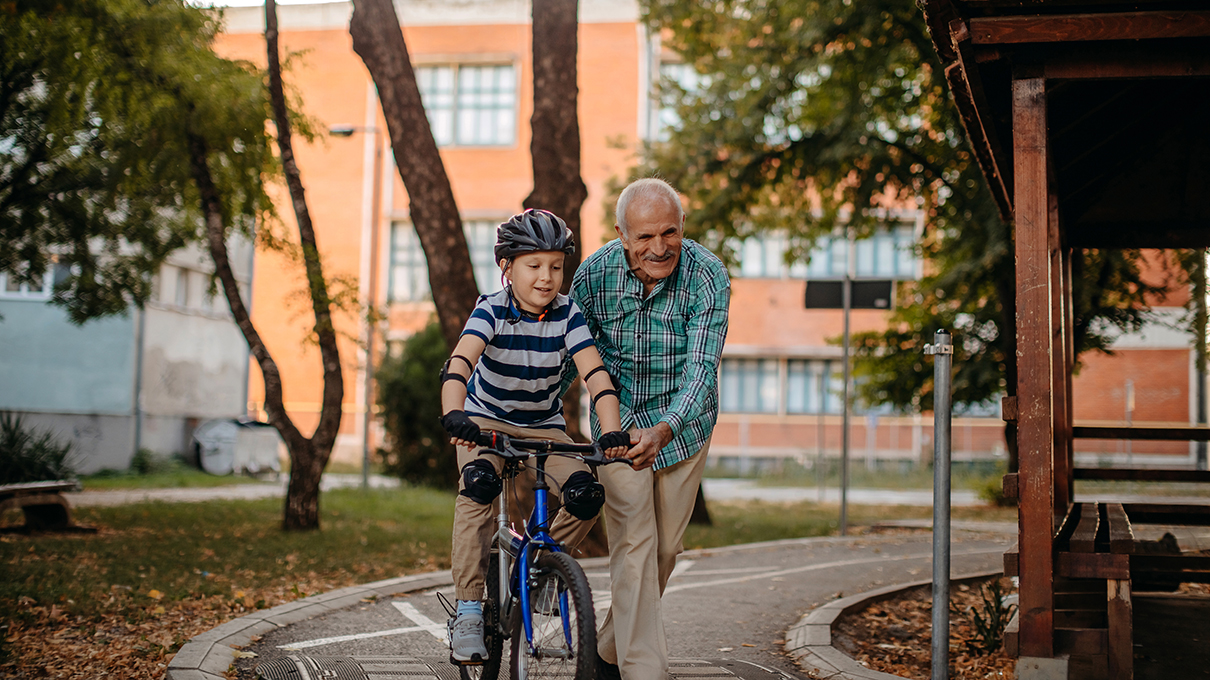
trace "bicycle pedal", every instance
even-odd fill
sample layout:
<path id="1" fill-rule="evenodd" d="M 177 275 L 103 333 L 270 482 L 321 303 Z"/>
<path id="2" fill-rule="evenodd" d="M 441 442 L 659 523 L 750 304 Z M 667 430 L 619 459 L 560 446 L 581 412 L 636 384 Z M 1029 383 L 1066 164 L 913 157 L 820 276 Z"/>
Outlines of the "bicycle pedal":
<path id="1" fill-rule="evenodd" d="M 475 655 L 471 660 L 462 660 L 456 659 L 451 653 L 450 660 L 451 664 L 459 666 L 476 666 L 486 664 L 487 659 L 479 657 L 479 655 Z"/>

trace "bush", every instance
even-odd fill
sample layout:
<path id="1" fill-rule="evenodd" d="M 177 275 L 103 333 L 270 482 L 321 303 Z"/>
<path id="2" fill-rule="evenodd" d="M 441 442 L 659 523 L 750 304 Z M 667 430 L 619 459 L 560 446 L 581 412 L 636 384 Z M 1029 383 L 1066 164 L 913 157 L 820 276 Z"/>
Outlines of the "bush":
<path id="1" fill-rule="evenodd" d="M 60 443 L 52 431 L 26 427 L 21 417 L 9 412 L 1 412 L 0 417 L 0 484 L 9 484 L 70 479 L 75 478 L 71 443 Z"/>
<path id="2" fill-rule="evenodd" d="M 435 321 L 406 341 L 399 357 L 386 357 L 376 374 L 378 389 L 378 403 L 382 412 L 388 448 L 378 450 L 385 472 L 410 482 L 445 488 L 455 488 L 457 480 L 456 453 L 440 423 L 440 369 L 448 357 L 448 351 L 439 325 Z"/>
<path id="3" fill-rule="evenodd" d="M 976 485 L 976 490 L 979 498 L 990 505 L 997 507 L 1015 507 L 1017 504 L 1017 499 L 1009 498 L 1004 495 L 1002 483 L 1003 473 L 997 473 L 989 476 L 985 478 Z"/>

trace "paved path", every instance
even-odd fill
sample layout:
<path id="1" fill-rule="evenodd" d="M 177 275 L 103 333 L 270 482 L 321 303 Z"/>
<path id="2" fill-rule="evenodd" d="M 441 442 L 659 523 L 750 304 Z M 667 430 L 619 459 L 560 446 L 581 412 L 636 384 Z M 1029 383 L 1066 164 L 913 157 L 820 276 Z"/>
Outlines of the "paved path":
<path id="1" fill-rule="evenodd" d="M 678 562 L 665 596 L 665 614 L 675 678 L 706 675 L 738 677 L 744 680 L 797 680 L 813 677 L 787 653 L 786 637 L 810 609 L 842 597 L 894 584 L 918 581 L 931 573 L 931 533 L 898 531 L 888 535 L 842 538 L 813 538 L 686 552 Z M 437 591 L 453 597 L 448 571 L 339 591 L 256 613 L 195 639 L 173 661 L 169 680 L 215 680 L 232 661 L 234 644 L 256 655 L 234 660 L 240 680 L 253 680 L 258 663 L 265 670 L 313 665 L 311 677 L 322 677 L 322 665 L 341 664 L 376 680 L 409 675 L 452 680 L 444 626 L 446 616 L 437 599 Z M 991 525 L 970 532 L 958 524 L 954 531 L 953 572 L 995 571 L 1012 537 L 1013 524 Z M 609 601 L 609 585 L 605 559 L 583 560 L 598 610 Z"/>

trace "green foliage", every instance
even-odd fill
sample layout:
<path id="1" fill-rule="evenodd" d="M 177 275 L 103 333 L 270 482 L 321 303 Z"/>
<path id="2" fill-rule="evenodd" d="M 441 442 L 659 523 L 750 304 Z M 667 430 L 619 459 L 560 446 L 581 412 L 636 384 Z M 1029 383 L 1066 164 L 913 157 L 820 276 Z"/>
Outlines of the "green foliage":
<path id="1" fill-rule="evenodd" d="M 25 426 L 22 417 L 4 411 L 0 415 L 0 485 L 43 481 L 68 480 L 75 478 L 71 443 L 61 443 L 53 431 Z"/>
<path id="2" fill-rule="evenodd" d="M 203 143 L 222 199 L 225 222 L 247 228 L 272 211 L 264 183 L 277 169 L 266 128 L 269 113 L 262 76 L 252 64 L 221 59 L 211 48 L 222 19 L 218 14 L 174 0 L 17 0 L 0 5 L 0 232 L 0 269 L 18 280 L 38 285 L 54 263 L 54 302 L 66 308 L 74 322 L 125 312 L 131 300 L 140 305 L 150 294 L 150 277 L 170 252 L 202 237 L 199 198 L 188 161 L 190 144 Z"/>
<path id="3" fill-rule="evenodd" d="M 1016 605 L 1004 605 L 1004 592 L 999 577 L 990 581 L 980 589 L 981 600 L 978 609 L 973 607 L 969 610 L 974 630 L 974 637 L 967 642 L 972 651 L 983 654 L 994 653 L 1002 647 L 1004 632 L 1016 609 Z M 962 612 L 953 612 L 960 615 Z"/>
<path id="4" fill-rule="evenodd" d="M 378 452 L 383 460 L 384 472 L 412 482 L 453 489 L 457 481 L 456 453 L 440 423 L 441 409 L 439 372 L 449 355 L 439 323 L 432 322 L 405 342 L 401 355 L 385 359 L 376 374 L 379 393 L 378 402 L 382 412 L 389 448 Z"/>
<path id="5" fill-rule="evenodd" d="M 919 250 L 930 271 L 916 287 L 902 287 L 888 331 L 855 335 L 860 398 L 912 410 L 931 408 L 933 368 L 921 350 L 942 327 L 955 333 L 953 399 L 956 404 L 985 404 L 1005 392 L 1006 359 L 1011 358 L 1013 311 L 1002 303 L 1011 301 L 1014 278 L 1011 227 L 1003 222 L 968 144 L 922 17 L 913 0 L 712 0 L 642 0 L 644 19 L 700 78 L 699 87 L 688 90 L 663 82 L 664 103 L 674 106 L 681 122 L 668 141 L 650 144 L 634 176 L 662 175 L 689 197 L 686 231 L 732 262 L 743 238 L 774 229 L 788 235 L 791 260 L 804 259 L 817 239 L 851 227 L 859 239 L 894 218 L 896 209 L 916 207 L 924 212 L 926 225 Z M 1105 348 L 1113 329 L 1138 329 L 1145 319 L 1150 288 L 1139 281 L 1138 251 L 1079 253 L 1073 265 L 1077 352 Z"/>

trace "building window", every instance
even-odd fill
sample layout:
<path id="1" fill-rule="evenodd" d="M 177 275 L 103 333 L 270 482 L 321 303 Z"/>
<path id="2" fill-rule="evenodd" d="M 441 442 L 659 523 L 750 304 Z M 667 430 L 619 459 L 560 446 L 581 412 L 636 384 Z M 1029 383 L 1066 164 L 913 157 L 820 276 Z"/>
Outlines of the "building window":
<path id="1" fill-rule="evenodd" d="M 652 94 L 651 109 L 654 113 L 652 123 L 652 137 L 657 141 L 669 141 L 672 131 L 680 128 L 682 122 L 677 110 L 681 93 L 692 95 L 709 84 L 709 79 L 698 74 L 691 65 L 678 62 L 664 62 L 660 64 L 659 80 Z"/>
<path id="2" fill-rule="evenodd" d="M 739 250 L 739 276 L 745 278 L 784 278 L 831 279 L 843 277 L 848 264 L 847 241 L 842 237 L 825 237 L 820 239 L 810 254 L 810 262 L 798 262 L 788 265 L 785 260 L 789 242 L 784 234 L 777 232 L 767 232 L 745 238 Z M 868 238 L 856 241 L 854 245 L 855 273 L 858 278 L 909 280 L 917 278 L 917 259 L 914 249 L 915 240 L 913 227 L 905 225 L 880 231 Z"/>
<path id="3" fill-rule="evenodd" d="M 868 238 L 854 242 L 855 273 L 857 277 L 902 280 L 912 280 L 918 278 L 918 259 L 915 252 L 915 229 L 909 225 L 898 225 L 887 229 L 881 229 Z M 806 277 L 812 279 L 834 279 L 843 277 L 847 268 L 848 258 L 848 242 L 843 236 L 821 238 L 811 252 L 809 261 L 806 267 Z"/>
<path id="4" fill-rule="evenodd" d="M 514 65 L 451 65 L 419 66 L 416 70 L 417 82 L 435 139 L 439 146 L 472 145 L 511 145 L 515 143 L 517 119 L 517 80 Z"/>
<path id="5" fill-rule="evenodd" d="M 71 265 L 63 263 L 53 263 L 46 275 L 36 276 L 29 282 L 18 281 L 13 275 L 0 271 L 0 298 L 39 299 L 44 300 L 50 298 L 56 286 L 67 280 L 71 274 Z"/>
<path id="6" fill-rule="evenodd" d="M 431 299 L 426 260 L 414 227 L 409 222 L 396 222 L 392 229 L 391 259 L 389 287 L 391 302 L 423 301 Z M 494 260 L 494 250 L 497 222 L 486 220 L 471 220 L 463 225 L 477 285 L 481 293 L 488 294 L 502 290 L 500 271 Z"/>
<path id="7" fill-rule="evenodd" d="M 843 374 L 839 362 L 827 360 L 808 360 L 792 359 L 787 362 L 786 407 L 787 413 L 842 413 Z"/>
<path id="8" fill-rule="evenodd" d="M 722 360 L 720 393 L 721 401 L 721 410 L 725 412 L 778 413 L 779 380 L 777 359 L 748 359 L 726 358 Z"/>

